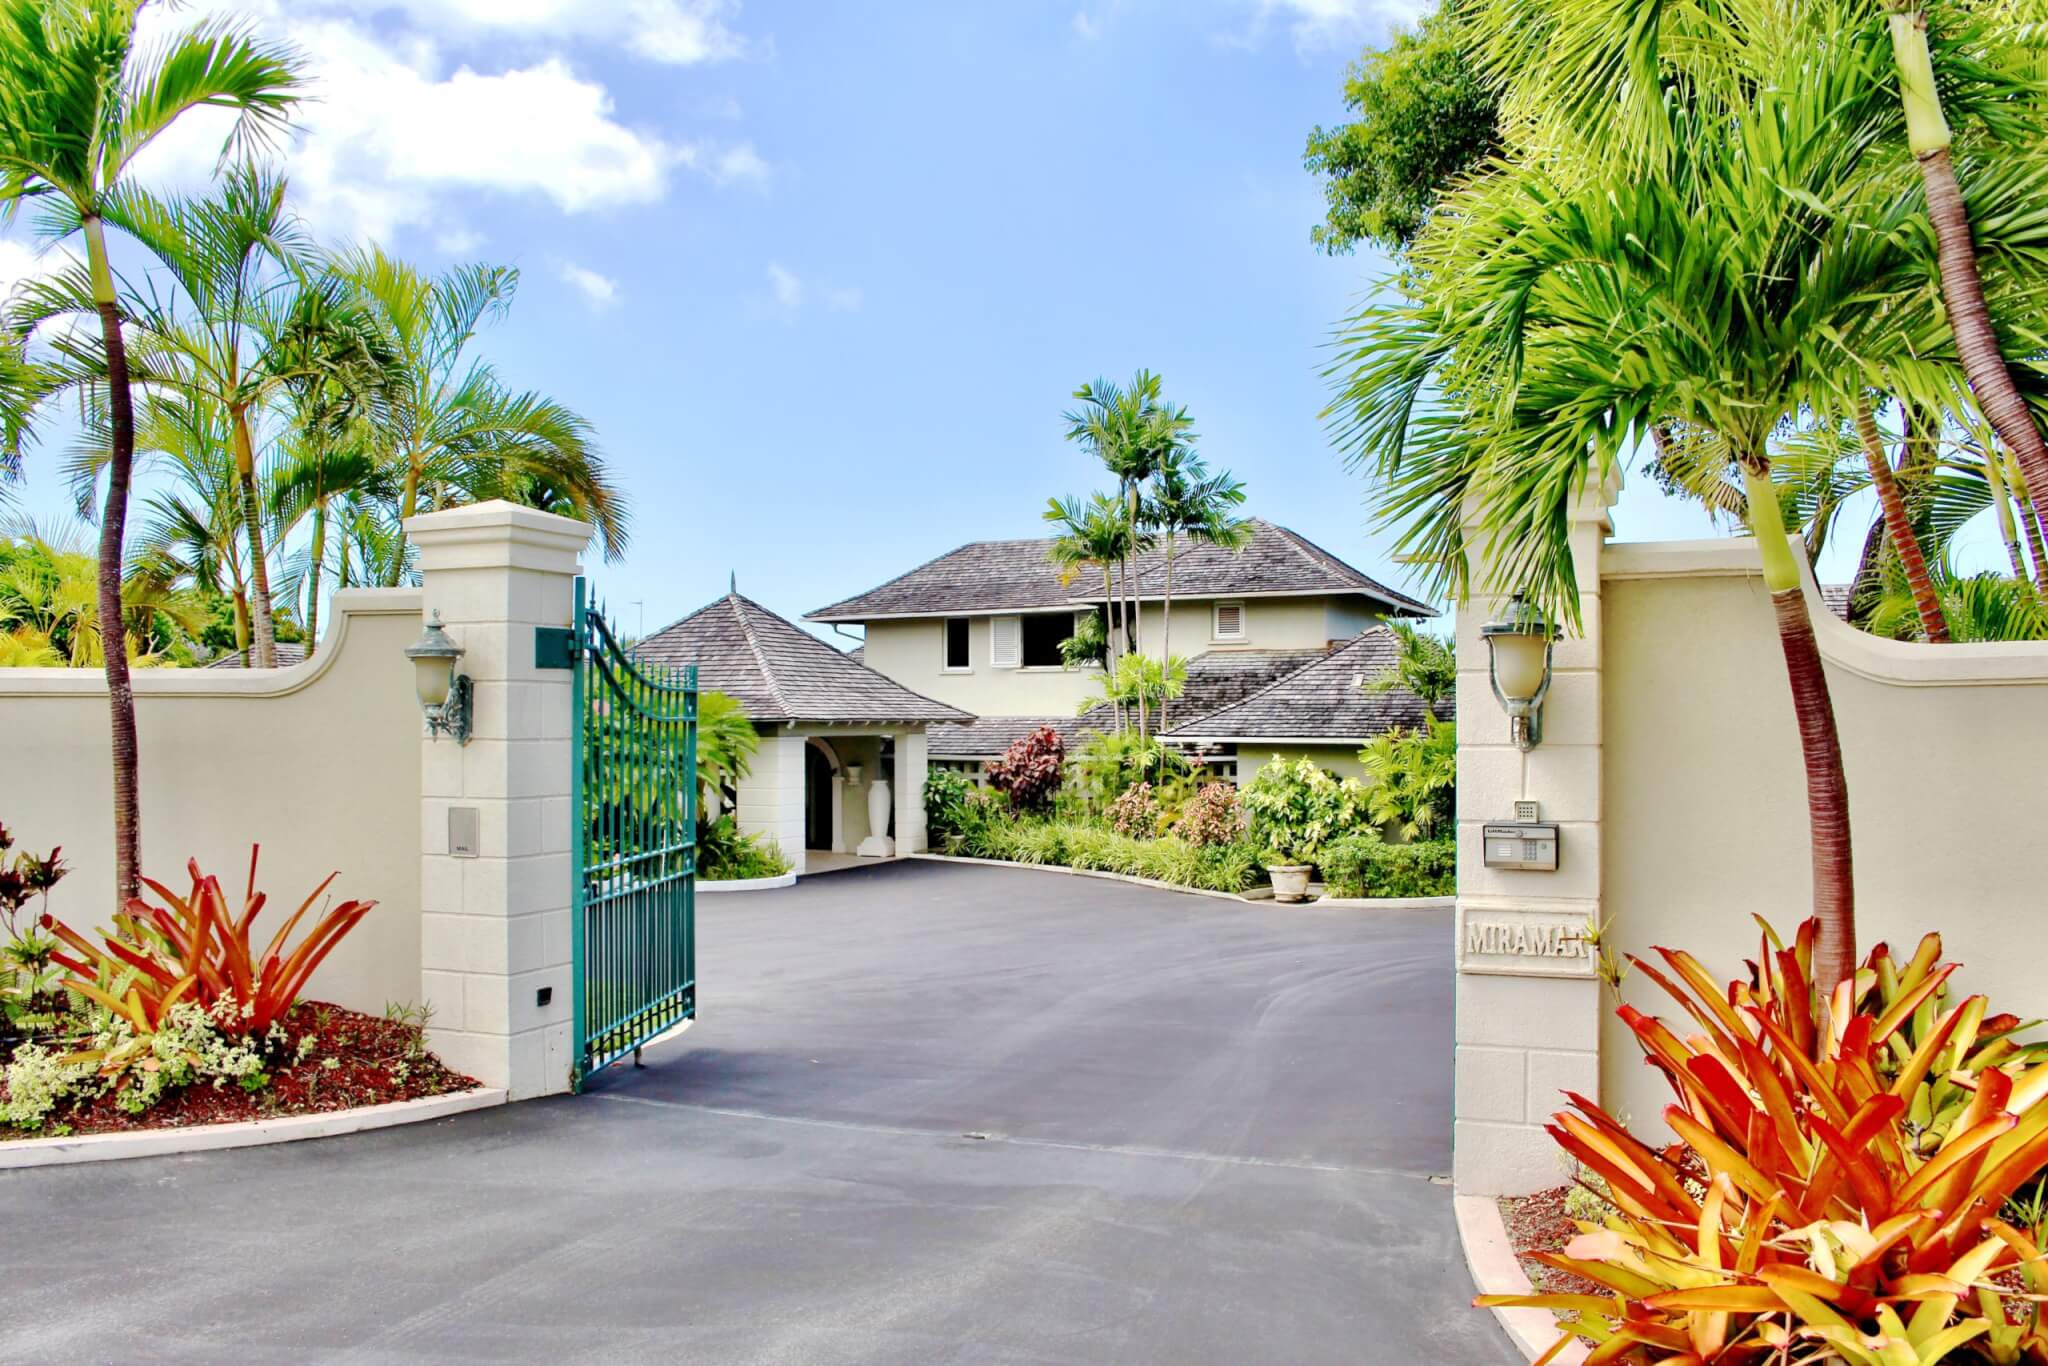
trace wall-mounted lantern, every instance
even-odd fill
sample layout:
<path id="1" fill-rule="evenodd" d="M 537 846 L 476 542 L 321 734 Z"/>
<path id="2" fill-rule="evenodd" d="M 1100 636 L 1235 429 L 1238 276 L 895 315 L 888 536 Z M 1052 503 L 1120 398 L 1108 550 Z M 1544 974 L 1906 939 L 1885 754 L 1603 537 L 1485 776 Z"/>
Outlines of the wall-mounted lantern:
<path id="1" fill-rule="evenodd" d="M 419 639 L 403 651 L 415 666 L 417 695 L 431 735 L 450 735 L 459 745 L 467 742 L 471 731 L 472 680 L 455 672 L 456 662 L 465 651 L 446 633 L 436 609 Z"/>
<path id="2" fill-rule="evenodd" d="M 1518 749 L 1526 753 L 1541 742 L 1541 708 L 1552 679 L 1551 655 L 1554 632 L 1539 610 L 1517 594 L 1501 618 L 1483 625 L 1479 631 L 1489 650 L 1489 667 L 1493 691 L 1511 721 L 1511 735 Z"/>

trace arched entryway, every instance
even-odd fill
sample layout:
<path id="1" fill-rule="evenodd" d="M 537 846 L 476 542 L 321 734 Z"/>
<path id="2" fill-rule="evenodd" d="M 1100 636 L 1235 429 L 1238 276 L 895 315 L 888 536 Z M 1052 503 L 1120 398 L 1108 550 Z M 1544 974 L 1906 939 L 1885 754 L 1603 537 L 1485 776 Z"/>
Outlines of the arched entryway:
<path id="1" fill-rule="evenodd" d="M 841 764 L 837 754 L 826 741 L 814 737 L 808 739 L 805 748 L 805 846 L 806 850 L 841 851 L 843 839 Z"/>

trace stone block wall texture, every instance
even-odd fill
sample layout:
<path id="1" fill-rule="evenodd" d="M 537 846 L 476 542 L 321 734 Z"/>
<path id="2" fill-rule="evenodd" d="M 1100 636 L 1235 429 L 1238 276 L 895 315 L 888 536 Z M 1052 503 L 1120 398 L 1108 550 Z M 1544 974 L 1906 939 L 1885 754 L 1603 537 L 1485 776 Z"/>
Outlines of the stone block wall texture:
<path id="1" fill-rule="evenodd" d="M 474 732 L 466 745 L 444 737 L 415 739 L 420 755 L 419 826 L 421 991 L 434 1012 L 429 1042 L 446 1062 L 519 1099 L 568 1089 L 573 1049 L 571 792 L 573 672 L 536 666 L 536 629 L 570 626 L 579 555 L 591 532 L 585 523 L 497 501 L 411 518 L 405 528 L 420 553 L 422 610 L 436 612 L 465 652 L 457 667 L 474 685 Z M 475 811 L 480 835 L 475 857 L 458 856 L 449 844 L 451 811 Z"/>

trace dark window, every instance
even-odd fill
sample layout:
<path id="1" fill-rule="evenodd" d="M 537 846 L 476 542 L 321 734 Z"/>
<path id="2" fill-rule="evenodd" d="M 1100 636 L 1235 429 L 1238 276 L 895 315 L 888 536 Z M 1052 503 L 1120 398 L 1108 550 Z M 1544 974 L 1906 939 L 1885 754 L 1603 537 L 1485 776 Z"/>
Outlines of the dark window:
<path id="1" fill-rule="evenodd" d="M 945 668 L 966 670 L 970 665 L 969 648 L 969 621 L 965 618 L 956 618 L 945 621 Z"/>
<path id="2" fill-rule="evenodd" d="M 1073 614 L 1068 611 L 1055 614 L 1029 615 L 1022 618 L 1022 663 L 1024 667 L 1059 667 L 1063 662 L 1059 644 L 1073 633 Z"/>

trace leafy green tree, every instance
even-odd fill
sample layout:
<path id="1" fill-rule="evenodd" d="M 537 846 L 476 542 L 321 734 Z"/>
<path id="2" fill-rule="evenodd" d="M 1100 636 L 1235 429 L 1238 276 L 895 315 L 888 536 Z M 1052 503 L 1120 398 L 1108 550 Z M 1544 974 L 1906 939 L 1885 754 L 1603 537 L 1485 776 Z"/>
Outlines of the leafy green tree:
<path id="1" fill-rule="evenodd" d="M 1047 555 L 1061 570 L 1063 584 L 1084 568 L 1098 570 L 1103 578 L 1105 614 L 1117 600 L 1111 581 L 1116 567 L 1131 556 L 1137 531 L 1125 517 L 1122 501 L 1097 492 L 1087 502 L 1075 497 L 1049 499 L 1042 518 L 1057 530 Z M 1117 651 L 1119 632 L 1112 632 L 1103 647 L 1102 657 Z M 1063 656 L 1070 665 L 1079 661 L 1069 656 L 1063 644 Z M 1121 707 L 1117 719 L 1122 724 Z"/>
<path id="2" fill-rule="evenodd" d="M 1434 839 L 1440 826 L 1456 818 L 1457 729 L 1455 722 L 1439 721 L 1432 713 L 1420 728 L 1392 728 L 1369 740 L 1357 754 L 1368 781 L 1364 800 L 1371 820 L 1377 825 L 1394 829 L 1404 840 Z"/>
<path id="3" fill-rule="evenodd" d="M 106 213 L 135 157 L 195 107 L 226 108 L 237 115 L 223 153 L 260 142 L 280 131 L 303 84 L 288 50 L 254 40 L 236 25 L 212 21 L 175 31 L 144 49 L 135 44 L 135 27 L 143 0 L 0 0 L 0 213 L 10 214 L 31 199 L 44 205 L 42 228 L 51 239 L 83 238 L 88 296 L 100 323 L 103 368 L 96 384 L 104 389 L 111 427 L 109 472 L 98 559 L 98 611 L 119 637 L 126 517 L 134 450 L 134 413 L 117 290 L 106 244 Z M 118 643 L 104 652 L 111 715 L 116 908 L 138 890 L 140 828 L 137 744 L 127 650 Z M 4 405 L 18 412 L 29 405 L 17 395 Z"/>
<path id="4" fill-rule="evenodd" d="M 1398 33 L 1384 51 L 1368 50 L 1346 73 L 1343 102 L 1355 119 L 1311 132 L 1304 156 L 1305 169 L 1324 180 L 1327 220 L 1311 229 L 1312 240 L 1328 253 L 1350 252 L 1360 241 L 1388 249 L 1402 249 L 1413 239 L 1446 189 L 1499 149 L 1497 94 L 1478 75 L 1462 37 L 1453 6 L 1448 4 L 1425 15 L 1413 30 Z"/>

